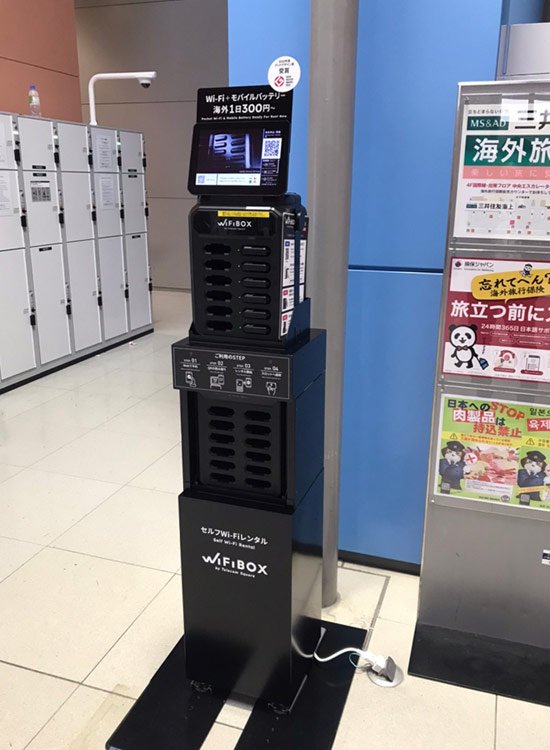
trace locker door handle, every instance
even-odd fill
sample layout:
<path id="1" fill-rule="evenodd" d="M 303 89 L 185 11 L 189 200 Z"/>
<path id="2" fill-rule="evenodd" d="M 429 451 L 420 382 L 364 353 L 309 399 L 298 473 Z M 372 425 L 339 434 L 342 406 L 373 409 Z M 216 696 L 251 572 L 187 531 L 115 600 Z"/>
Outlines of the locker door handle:
<path id="1" fill-rule="evenodd" d="M 148 288 L 149 292 L 152 292 L 153 290 L 153 284 L 152 279 L 150 279 L 148 284 Z"/>
<path id="2" fill-rule="evenodd" d="M 30 324 L 33 328 L 36 324 L 36 315 L 35 310 L 33 307 L 31 310 L 31 313 L 29 317 Z"/>
<path id="3" fill-rule="evenodd" d="M 122 159 L 121 155 L 118 155 L 117 160 L 118 167 L 121 168 L 122 166 Z"/>
<path id="4" fill-rule="evenodd" d="M 60 161 L 60 155 L 58 151 L 57 150 L 54 154 L 54 163 L 57 165 L 59 165 Z"/>
<path id="5" fill-rule="evenodd" d="M 18 147 L 14 149 L 14 158 L 17 164 L 20 164 L 21 158 L 20 148 Z"/>
<path id="6" fill-rule="evenodd" d="M 88 156 L 88 163 L 90 167 L 93 167 L 93 157 L 92 153 L 89 153 Z"/>
<path id="7" fill-rule="evenodd" d="M 97 213 L 95 207 L 91 212 L 91 217 L 93 222 L 96 222 L 97 220 Z"/>
<path id="8" fill-rule="evenodd" d="M 145 217 L 148 218 L 149 216 L 149 209 L 148 204 L 145 208 Z"/>
<path id="9" fill-rule="evenodd" d="M 124 220 L 125 216 L 124 215 L 124 208 L 121 208 L 120 211 L 120 216 L 121 220 Z"/>
<path id="10" fill-rule="evenodd" d="M 72 314 L 71 302 L 69 299 L 66 305 L 66 312 L 67 316 L 71 316 Z"/>
<path id="11" fill-rule="evenodd" d="M 21 220 L 21 224 L 23 229 L 26 229 L 28 224 L 26 214 L 22 213 L 20 218 Z"/>
<path id="12" fill-rule="evenodd" d="M 59 214 L 59 221 L 60 225 L 64 225 L 64 214 L 65 213 L 61 212 Z"/>
<path id="13" fill-rule="evenodd" d="M 124 297 L 127 299 L 129 299 L 129 289 L 127 286 L 124 291 Z"/>
<path id="14" fill-rule="evenodd" d="M 102 295 L 100 294 L 99 293 L 97 297 L 97 301 L 98 307 L 100 307 L 101 308 L 103 303 L 102 299 Z"/>
<path id="15" fill-rule="evenodd" d="M 145 170 L 147 166 L 147 160 L 145 156 L 144 156 L 142 160 L 143 169 Z"/>

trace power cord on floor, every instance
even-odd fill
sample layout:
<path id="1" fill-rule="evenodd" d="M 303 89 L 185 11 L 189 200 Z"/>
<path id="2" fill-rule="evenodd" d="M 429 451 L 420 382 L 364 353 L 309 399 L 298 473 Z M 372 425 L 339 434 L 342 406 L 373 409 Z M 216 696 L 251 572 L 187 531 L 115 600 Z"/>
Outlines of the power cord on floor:
<path id="1" fill-rule="evenodd" d="M 393 687 L 399 685 L 403 680 L 403 673 L 392 658 L 375 654 L 371 651 L 348 646 L 330 655 L 323 657 L 319 656 L 316 652 L 313 655 L 316 661 L 323 663 L 329 662 L 348 653 L 351 664 L 357 669 L 364 668 L 372 681 L 381 686 L 388 687 Z M 358 656 L 357 661 L 353 661 L 353 656 Z M 365 663 L 363 665 L 359 664 L 360 659 Z"/>

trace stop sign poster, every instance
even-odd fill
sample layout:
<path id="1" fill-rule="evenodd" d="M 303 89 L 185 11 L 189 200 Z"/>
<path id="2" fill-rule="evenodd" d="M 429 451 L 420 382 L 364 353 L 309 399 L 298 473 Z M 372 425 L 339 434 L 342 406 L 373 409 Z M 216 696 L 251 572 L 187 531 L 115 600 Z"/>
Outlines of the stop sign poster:
<path id="1" fill-rule="evenodd" d="M 550 408 L 535 404 L 519 403 L 445 393 L 442 397 L 439 428 L 438 451 L 436 458 L 435 493 L 441 495 L 451 495 L 474 500 L 505 503 L 518 506 L 550 510 Z"/>
<path id="2" fill-rule="evenodd" d="M 550 263 L 536 260 L 513 260 L 481 257 L 473 258 L 453 257 L 450 262 L 449 286 L 445 313 L 444 340 L 442 348 L 442 373 L 449 375 L 462 375 L 546 383 L 550 382 Z"/>

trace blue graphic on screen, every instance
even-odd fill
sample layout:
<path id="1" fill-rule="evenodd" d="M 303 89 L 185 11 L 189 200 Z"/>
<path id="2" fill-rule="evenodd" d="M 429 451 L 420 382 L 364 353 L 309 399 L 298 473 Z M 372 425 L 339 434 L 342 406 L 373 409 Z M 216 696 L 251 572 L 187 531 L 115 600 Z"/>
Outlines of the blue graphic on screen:
<path id="1" fill-rule="evenodd" d="M 230 128 L 203 129 L 200 134 L 198 148 L 197 167 L 194 184 L 204 186 L 251 186 L 272 187 L 277 186 L 282 148 L 283 134 L 281 128 Z"/>

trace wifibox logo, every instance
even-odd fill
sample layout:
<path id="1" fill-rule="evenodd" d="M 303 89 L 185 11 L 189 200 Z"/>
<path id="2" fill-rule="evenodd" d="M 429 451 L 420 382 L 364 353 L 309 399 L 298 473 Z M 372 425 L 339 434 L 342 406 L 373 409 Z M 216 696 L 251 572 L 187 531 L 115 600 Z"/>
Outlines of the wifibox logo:
<path id="1" fill-rule="evenodd" d="M 226 556 L 222 556 L 220 552 L 214 555 L 202 555 L 203 561 L 218 568 L 225 569 L 231 571 L 246 573 L 253 575 L 263 575 L 268 576 L 267 565 L 259 564 L 249 561 L 245 561 L 241 559 L 234 559 Z"/>
<path id="2" fill-rule="evenodd" d="M 221 228 L 232 229 L 237 229 L 252 228 L 252 221 L 243 219 L 230 219 L 226 218 L 221 221 L 219 219 L 217 222 L 217 226 Z"/>

